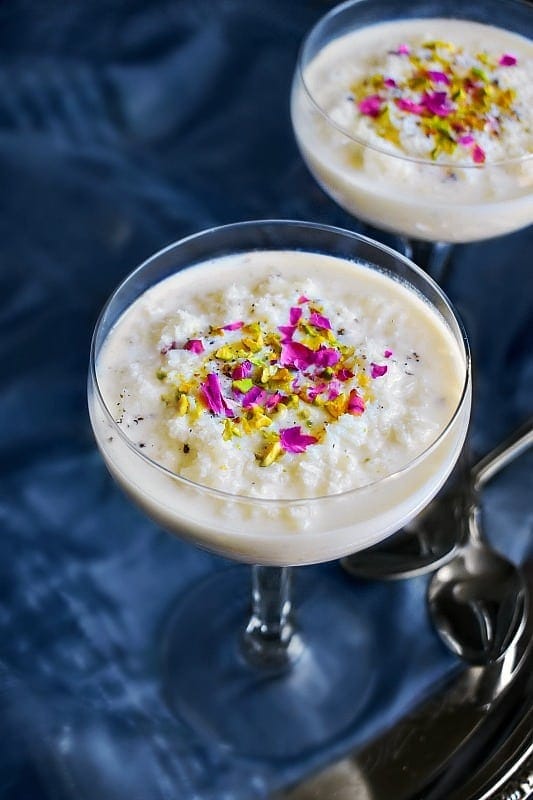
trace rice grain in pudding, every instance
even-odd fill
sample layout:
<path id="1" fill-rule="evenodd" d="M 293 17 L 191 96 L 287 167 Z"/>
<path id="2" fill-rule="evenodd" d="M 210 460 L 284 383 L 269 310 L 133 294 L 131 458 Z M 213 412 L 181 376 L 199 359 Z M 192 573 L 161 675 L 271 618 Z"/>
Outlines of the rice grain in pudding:
<path id="1" fill-rule="evenodd" d="M 379 481 L 403 469 L 435 441 L 450 422 L 463 392 L 465 363 L 446 321 L 415 291 L 369 266 L 315 253 L 259 251 L 216 259 L 179 272 L 149 289 L 133 303 L 110 332 L 97 360 L 97 374 L 103 400 L 130 446 L 119 436 L 109 435 L 110 423 L 96 403 L 90 405 L 97 438 L 112 472 L 139 503 L 167 527 L 177 529 L 217 550 L 234 553 L 236 535 L 243 560 L 300 563 L 324 559 L 317 553 L 354 549 L 358 514 L 352 510 L 352 533 L 345 529 L 339 541 L 332 531 L 330 541 L 293 545 L 274 555 L 277 535 L 308 530 L 314 538 L 317 524 L 334 526 L 338 508 L 340 528 L 350 504 L 343 499 L 349 490 L 367 486 L 369 505 L 360 497 L 361 524 L 384 513 L 391 526 L 404 512 L 444 480 L 462 442 L 466 421 L 442 443 L 425 469 L 402 486 L 401 479 L 381 493 Z M 133 449 L 189 482 L 178 481 L 139 462 Z M 268 557 L 257 552 L 257 538 L 265 540 L 265 528 L 271 531 Z M 195 484 L 225 493 L 206 495 Z M 255 503 L 254 497 L 267 501 L 266 506 Z M 223 537 L 228 525 L 232 535 Z"/>

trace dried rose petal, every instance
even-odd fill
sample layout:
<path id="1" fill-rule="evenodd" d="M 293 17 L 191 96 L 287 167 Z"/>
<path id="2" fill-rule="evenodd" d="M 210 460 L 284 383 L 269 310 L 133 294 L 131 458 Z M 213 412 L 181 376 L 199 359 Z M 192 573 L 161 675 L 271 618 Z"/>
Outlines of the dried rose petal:
<path id="1" fill-rule="evenodd" d="M 386 349 L 384 352 L 384 356 L 385 358 L 389 358 L 393 355 L 393 351 L 389 349 Z"/>
<path id="2" fill-rule="evenodd" d="M 458 143 L 464 146 L 468 146 L 475 143 L 475 138 L 471 134 L 467 134 L 462 136 L 458 139 Z"/>
<path id="3" fill-rule="evenodd" d="M 298 307 L 291 307 L 289 313 L 289 320 L 291 326 L 296 326 L 298 323 L 302 315 L 302 308 Z"/>
<path id="4" fill-rule="evenodd" d="M 241 364 L 237 365 L 232 371 L 231 376 L 233 380 L 239 380 L 248 378 L 251 374 L 252 370 L 252 363 L 248 360 L 244 360 Z"/>
<path id="5" fill-rule="evenodd" d="M 200 387 L 201 394 L 209 408 L 214 414 L 221 415 L 228 417 L 233 417 L 234 415 L 227 405 L 222 395 L 219 379 L 214 373 L 209 373 Z"/>
<path id="6" fill-rule="evenodd" d="M 192 352 L 196 354 L 200 354 L 204 352 L 204 347 L 202 341 L 197 339 L 192 339 L 185 342 L 184 349 Z"/>
<path id="7" fill-rule="evenodd" d="M 392 78 L 388 77 L 384 80 L 384 85 L 390 88 L 395 88 L 397 85 L 396 81 Z"/>
<path id="8" fill-rule="evenodd" d="M 247 408 L 253 405 L 262 405 L 266 402 L 267 396 L 267 392 L 263 390 L 256 386 L 253 386 L 249 391 L 245 393 L 242 399 L 242 404 L 243 408 Z"/>
<path id="9" fill-rule="evenodd" d="M 244 322 L 242 321 L 237 321 L 225 325 L 220 329 L 230 331 L 241 329 L 244 325 Z"/>
<path id="10" fill-rule="evenodd" d="M 411 50 L 409 45 L 405 43 L 401 43 L 395 52 L 399 55 L 406 55 L 410 54 Z"/>
<path id="11" fill-rule="evenodd" d="M 301 295 L 298 299 L 298 301 L 297 301 L 299 305 L 309 302 L 309 298 L 304 295 Z"/>
<path id="12" fill-rule="evenodd" d="M 347 413 L 357 416 L 361 415 L 365 410 L 365 405 L 363 400 L 354 388 L 350 393 L 347 408 Z"/>
<path id="13" fill-rule="evenodd" d="M 317 366 L 326 367 L 334 366 L 340 359 L 340 354 L 335 348 L 321 347 L 316 351 L 314 351 L 314 362 Z"/>
<path id="14" fill-rule="evenodd" d="M 361 113 L 367 116 L 374 117 L 378 117 L 381 111 L 383 100 L 379 95 L 374 94 L 362 99 L 358 103 L 358 108 Z"/>
<path id="15" fill-rule="evenodd" d="M 314 401 L 318 395 L 325 391 L 329 387 L 324 383 L 320 383 L 308 389 L 307 395 L 310 401 Z"/>
<path id="16" fill-rule="evenodd" d="M 477 143 L 472 150 L 472 156 L 474 163 L 481 164 L 485 162 L 486 156 L 484 151 Z"/>
<path id="17" fill-rule="evenodd" d="M 309 348 L 302 344 L 297 342 L 287 341 L 282 343 L 282 347 L 280 359 L 281 366 L 286 367 L 292 367 L 301 370 L 305 370 L 315 362 L 315 352 Z"/>
<path id="18" fill-rule="evenodd" d="M 412 100 L 405 98 L 397 98 L 395 101 L 397 107 L 406 112 L 420 115 L 424 113 L 425 109 L 425 106 Z"/>
<path id="19" fill-rule="evenodd" d="M 387 373 L 388 369 L 388 365 L 379 365 L 371 361 L 371 376 L 373 379 L 381 377 Z"/>
<path id="20" fill-rule="evenodd" d="M 497 63 L 501 66 L 509 67 L 510 66 L 515 66 L 517 63 L 517 59 L 514 55 L 510 54 L 503 54 Z"/>
<path id="21" fill-rule="evenodd" d="M 300 426 L 295 426 L 293 427 L 284 429 L 280 429 L 280 442 L 284 451 L 294 453 L 303 453 L 307 447 L 314 444 L 318 441 L 316 437 L 309 435 L 303 434 Z"/>
<path id="22" fill-rule="evenodd" d="M 340 391 L 340 384 L 336 381 L 332 381 L 329 388 L 328 395 L 328 400 L 333 400 L 339 396 L 341 392 Z"/>
<path id="23" fill-rule="evenodd" d="M 349 380 L 354 377 L 354 373 L 350 370 L 346 368 L 341 368 L 336 374 L 336 376 L 339 380 L 344 382 L 345 381 Z"/>
<path id="24" fill-rule="evenodd" d="M 422 99 L 422 103 L 429 112 L 440 117 L 447 117 L 453 110 L 452 106 L 449 104 L 446 92 L 430 92 L 432 93 L 425 92 Z"/>
<path id="25" fill-rule="evenodd" d="M 282 334 L 281 344 L 284 344 L 291 341 L 294 334 L 296 330 L 296 325 L 292 325 L 288 326 L 279 326 L 278 329 Z"/>
<path id="26" fill-rule="evenodd" d="M 321 329 L 331 330 L 331 324 L 328 318 L 316 312 L 311 312 L 309 319 L 310 323 L 314 326 Z"/>
<path id="27" fill-rule="evenodd" d="M 266 401 L 265 405 L 267 409 L 271 410 L 283 400 L 283 396 L 280 392 L 276 392 L 269 396 Z"/>
<path id="28" fill-rule="evenodd" d="M 449 86 L 450 82 L 449 77 L 445 73 L 441 71 L 437 71 L 429 70 L 427 74 L 431 81 L 435 83 L 443 83 Z"/>

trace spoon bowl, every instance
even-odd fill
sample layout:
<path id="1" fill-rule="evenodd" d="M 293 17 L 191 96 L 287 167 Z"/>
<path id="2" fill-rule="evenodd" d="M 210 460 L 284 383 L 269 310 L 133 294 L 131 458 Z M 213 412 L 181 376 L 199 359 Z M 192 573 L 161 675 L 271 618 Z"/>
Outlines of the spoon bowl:
<path id="1" fill-rule="evenodd" d="M 448 648 L 464 660 L 474 665 L 484 665 L 498 661 L 522 631 L 526 620 L 527 588 L 522 572 L 512 563 L 485 546 L 469 545 L 449 563 L 438 570 L 431 580 L 428 591 L 428 604 L 436 630 Z"/>
<path id="2" fill-rule="evenodd" d="M 498 661 L 522 632 L 526 621 L 528 592 L 524 576 L 520 569 L 507 559 L 493 550 L 483 537 L 475 474 L 462 499 L 462 539 L 463 543 L 457 555 L 448 563 L 435 572 L 428 587 L 428 606 L 437 632 L 449 649 L 464 660 L 474 665 L 485 665 Z"/>

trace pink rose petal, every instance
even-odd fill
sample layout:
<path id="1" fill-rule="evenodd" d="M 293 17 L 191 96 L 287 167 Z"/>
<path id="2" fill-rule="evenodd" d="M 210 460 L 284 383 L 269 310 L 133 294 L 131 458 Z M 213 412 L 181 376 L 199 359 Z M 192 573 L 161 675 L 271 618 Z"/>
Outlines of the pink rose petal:
<path id="1" fill-rule="evenodd" d="M 320 383 L 308 389 L 307 394 L 308 398 L 312 401 L 329 387 L 324 383 Z"/>
<path id="2" fill-rule="evenodd" d="M 240 380 L 248 378 L 251 374 L 252 370 L 252 364 L 249 360 L 245 360 L 234 368 L 231 374 L 232 380 Z"/>
<path id="3" fill-rule="evenodd" d="M 383 101 L 379 95 L 371 95 L 365 98 L 364 98 L 358 102 L 358 110 L 364 115 L 372 117 L 376 117 L 380 115 Z"/>
<path id="4" fill-rule="evenodd" d="M 464 146 L 468 146 L 475 143 L 475 137 L 469 134 L 467 134 L 462 136 L 458 139 L 458 143 Z"/>
<path id="5" fill-rule="evenodd" d="M 365 410 L 365 405 L 363 400 L 354 388 L 350 393 L 347 408 L 347 413 L 357 416 L 361 415 Z"/>
<path id="6" fill-rule="evenodd" d="M 400 44 L 396 52 L 396 54 L 401 55 L 407 55 L 411 53 L 410 46 L 407 44 L 403 43 L 401 44 Z"/>
<path id="7" fill-rule="evenodd" d="M 472 152 L 472 156 L 474 163 L 481 164 L 485 162 L 486 156 L 484 151 L 477 143 L 473 148 Z"/>
<path id="8" fill-rule="evenodd" d="M 517 59 L 514 55 L 510 54 L 503 54 L 499 60 L 499 65 L 507 67 L 511 66 L 515 66 L 517 63 Z"/>
<path id="9" fill-rule="evenodd" d="M 328 395 L 328 399 L 333 400 L 340 395 L 340 385 L 338 381 L 332 381 L 329 388 Z"/>
<path id="10" fill-rule="evenodd" d="M 280 442 L 284 451 L 294 453 L 301 453 L 305 451 L 307 447 L 314 444 L 318 441 L 316 437 L 309 435 L 303 434 L 300 426 L 295 426 L 290 428 L 280 429 Z"/>
<path id="11" fill-rule="evenodd" d="M 354 373 L 350 370 L 346 368 L 341 368 L 336 374 L 336 376 L 339 380 L 344 382 L 354 377 Z"/>
<path id="12" fill-rule="evenodd" d="M 244 322 L 242 321 L 236 321 L 222 326 L 222 330 L 224 330 L 231 331 L 240 329 L 244 326 Z"/>
<path id="13" fill-rule="evenodd" d="M 243 408 L 248 408 L 253 405 L 264 405 L 266 401 L 268 396 L 266 391 L 254 386 L 247 392 L 243 395 L 242 400 L 242 404 Z"/>
<path id="14" fill-rule="evenodd" d="M 453 110 L 452 106 L 449 104 L 446 92 L 430 92 L 432 93 L 425 92 L 422 99 L 422 103 L 429 112 L 440 117 L 447 117 Z"/>
<path id="15" fill-rule="evenodd" d="M 324 367 L 334 366 L 340 359 L 340 354 L 335 348 L 321 347 L 316 351 L 314 351 L 314 362 L 317 366 Z"/>
<path id="16" fill-rule="evenodd" d="M 428 76 L 433 83 L 443 83 L 449 86 L 450 82 L 449 77 L 444 72 L 440 71 L 435 71 L 431 70 L 427 72 Z"/>
<path id="17" fill-rule="evenodd" d="M 280 359 L 281 366 L 286 367 L 292 367 L 301 370 L 305 370 L 315 362 L 315 353 L 311 349 L 300 343 L 289 341 L 282 343 L 282 347 Z"/>
<path id="18" fill-rule="evenodd" d="M 390 88 L 395 88 L 397 85 L 396 81 L 392 78 L 388 77 L 384 80 L 384 85 Z"/>
<path id="19" fill-rule="evenodd" d="M 389 349 L 386 349 L 384 352 L 384 356 L 385 358 L 389 358 L 393 355 L 393 351 Z"/>
<path id="20" fill-rule="evenodd" d="M 309 302 L 309 298 L 304 295 L 301 295 L 298 299 L 298 304 L 301 305 L 305 303 Z"/>
<path id="21" fill-rule="evenodd" d="M 200 354 L 204 352 L 204 347 L 202 341 L 197 339 L 192 339 L 185 342 L 184 349 L 192 352 L 196 354 Z"/>
<path id="22" fill-rule="evenodd" d="M 381 377 L 387 373 L 388 369 L 388 365 L 379 365 L 373 362 L 371 364 L 371 376 L 373 379 Z"/>
<path id="23" fill-rule="evenodd" d="M 283 400 L 283 396 L 280 392 L 276 392 L 269 396 L 266 401 L 265 405 L 267 409 L 271 410 Z"/>
<path id="24" fill-rule="evenodd" d="M 311 312 L 309 319 L 310 323 L 316 327 L 322 329 L 331 330 L 331 324 L 328 318 L 316 312 Z"/>
<path id="25" fill-rule="evenodd" d="M 218 376 L 210 372 L 200 387 L 201 394 L 211 411 L 218 416 L 223 415 L 227 417 L 234 417 L 233 413 L 222 396 L 220 384 Z"/>
<path id="26" fill-rule="evenodd" d="M 405 98 L 399 98 L 394 101 L 399 109 L 408 113 L 419 114 L 417 115 L 423 114 L 425 110 L 425 106 L 412 100 Z"/>
<path id="27" fill-rule="evenodd" d="M 282 334 L 281 343 L 283 344 L 291 341 L 294 334 L 296 330 L 296 325 L 292 325 L 288 326 L 279 326 L 278 329 Z"/>
<path id="28" fill-rule="evenodd" d="M 289 320 L 291 326 L 296 326 L 301 318 L 303 312 L 301 307 L 291 307 L 289 313 Z"/>

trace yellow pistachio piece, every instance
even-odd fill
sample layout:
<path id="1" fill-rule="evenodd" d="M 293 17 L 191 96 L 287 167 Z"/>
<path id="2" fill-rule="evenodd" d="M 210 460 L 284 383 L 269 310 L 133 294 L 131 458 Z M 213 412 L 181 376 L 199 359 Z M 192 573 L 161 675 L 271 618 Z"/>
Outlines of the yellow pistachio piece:
<path id="1" fill-rule="evenodd" d="M 216 351 L 215 356 L 219 359 L 225 361 L 229 361 L 234 358 L 234 354 L 232 350 L 229 345 L 224 345 Z"/>
<path id="2" fill-rule="evenodd" d="M 179 416 L 184 416 L 187 412 L 189 408 L 189 401 L 186 395 L 182 394 L 179 398 L 177 402 L 177 412 Z"/>
<path id="3" fill-rule="evenodd" d="M 332 400 L 328 401 L 323 406 L 333 419 L 337 419 L 346 412 L 348 402 L 348 398 L 342 394 Z"/>
<path id="4" fill-rule="evenodd" d="M 269 445 L 260 457 L 260 466 L 265 467 L 269 466 L 278 458 L 282 455 L 282 447 L 280 441 L 276 441 Z"/>

